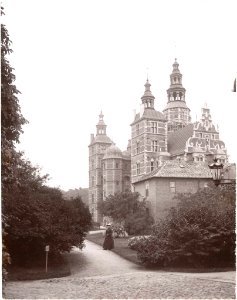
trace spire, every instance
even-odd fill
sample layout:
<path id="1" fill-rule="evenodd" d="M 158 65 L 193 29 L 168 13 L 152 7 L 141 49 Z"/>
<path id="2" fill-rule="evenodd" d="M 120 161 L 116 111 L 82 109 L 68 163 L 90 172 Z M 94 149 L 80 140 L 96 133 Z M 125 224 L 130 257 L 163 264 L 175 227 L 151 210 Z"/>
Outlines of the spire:
<path id="1" fill-rule="evenodd" d="M 185 93 L 186 91 L 184 87 L 183 89 L 182 82 L 182 74 L 181 74 L 179 69 L 179 65 L 177 61 L 177 58 L 175 58 L 175 62 L 173 64 L 173 68 L 172 72 L 170 76 L 170 87 L 167 91 L 168 97 L 168 103 L 171 101 L 175 101 L 177 100 L 186 102 L 185 101 Z"/>
<path id="2" fill-rule="evenodd" d="M 167 92 L 168 100 L 166 108 L 163 111 L 168 121 L 168 133 L 175 131 L 186 126 L 191 122 L 190 111 L 186 104 L 185 99 L 185 95 L 186 91 L 182 84 L 182 75 L 179 69 L 179 65 L 176 57 L 173 65 L 173 69 L 170 75 L 170 86 Z"/>
<path id="3" fill-rule="evenodd" d="M 97 135 L 106 135 L 106 127 L 107 127 L 104 122 L 103 118 L 104 116 L 102 112 L 102 110 L 99 116 L 99 120 L 96 126 L 97 128 Z"/>
<path id="4" fill-rule="evenodd" d="M 147 76 L 147 80 L 144 86 L 145 86 L 145 90 L 144 94 L 141 98 L 145 108 L 150 108 L 154 109 L 154 101 L 155 97 L 152 94 L 150 90 L 151 83 L 150 85 L 149 81 Z"/>
<path id="5" fill-rule="evenodd" d="M 177 61 L 177 58 L 175 58 L 175 61 L 173 65 L 173 69 L 172 73 L 180 73 L 179 68 L 178 69 L 179 65 Z"/>

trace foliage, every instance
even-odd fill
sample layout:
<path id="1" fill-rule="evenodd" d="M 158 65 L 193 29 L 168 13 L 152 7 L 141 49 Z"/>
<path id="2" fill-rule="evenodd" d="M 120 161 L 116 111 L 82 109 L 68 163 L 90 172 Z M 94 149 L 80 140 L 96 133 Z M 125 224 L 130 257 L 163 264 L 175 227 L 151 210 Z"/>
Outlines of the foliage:
<path id="1" fill-rule="evenodd" d="M 153 228 L 152 234 L 146 243 L 141 243 L 137 246 L 138 256 L 143 263 L 150 264 L 155 264 L 159 266 L 190 266 L 194 267 L 213 266 L 226 266 L 234 265 L 235 259 L 235 190 L 224 190 L 215 188 L 198 191 L 196 194 L 181 194 L 177 196 L 178 204 L 176 208 L 171 208 L 166 219 L 160 220 Z"/>
<path id="2" fill-rule="evenodd" d="M 42 186 L 35 191 L 25 194 L 19 193 L 17 197 L 13 197 L 7 204 L 5 208 L 8 215 L 8 234 L 6 238 L 6 242 L 13 261 L 19 264 L 20 262 L 24 263 L 30 260 L 34 260 L 44 255 L 44 250 L 46 245 L 50 245 L 50 255 L 56 255 L 64 251 L 70 251 L 74 245 L 82 249 L 85 236 L 90 226 L 91 218 L 88 208 L 85 207 L 80 198 L 77 198 L 71 201 L 65 201 L 61 193 L 58 189 Z"/>
<path id="3" fill-rule="evenodd" d="M 153 219 L 150 215 L 146 205 L 146 200 L 139 201 L 139 193 L 125 192 L 117 193 L 106 198 L 106 200 L 101 203 L 98 207 L 102 214 L 106 216 L 110 217 L 117 223 L 123 223 L 125 229 L 129 235 L 134 234 L 139 234 L 148 232 L 150 228 L 153 223 Z"/>
<path id="4" fill-rule="evenodd" d="M 2 102 L 1 109 L 1 156 L 2 210 L 3 214 L 2 219 L 2 225 L 4 234 L 3 247 L 3 263 L 8 263 L 10 253 L 12 263 L 19 262 L 24 262 L 30 259 L 34 260 L 44 254 L 45 245 L 50 245 L 50 255 L 54 255 L 64 251 L 69 251 L 74 246 L 83 247 L 83 241 L 87 230 L 89 229 L 91 218 L 88 208 L 86 208 L 79 197 L 71 201 L 64 201 L 61 192 L 57 189 L 44 186 L 49 175 L 41 176 L 39 168 L 32 166 L 31 162 L 25 159 L 22 153 L 16 151 L 15 146 L 19 141 L 20 134 L 23 132 L 22 127 L 27 122 L 22 115 L 17 95 L 20 93 L 14 84 L 15 78 L 12 68 L 8 60 L 8 55 L 12 53 L 11 44 L 8 32 L 5 25 L 1 25 L 1 98 Z M 1 8 L 1 14 L 3 14 L 3 8 Z"/>
<path id="5" fill-rule="evenodd" d="M 12 52 L 11 43 L 8 32 L 5 25 L 1 24 L 1 181 L 2 201 L 7 201 L 6 191 L 11 191 L 11 183 L 15 182 L 14 169 L 18 162 L 18 155 L 15 150 L 15 143 L 19 141 L 19 136 L 22 131 L 22 125 L 27 122 L 22 115 L 18 101 L 17 95 L 19 92 L 14 84 L 15 76 L 13 73 L 13 68 L 11 67 L 7 57 Z M 2 213 L 2 240 L 3 244 L 2 251 L 3 271 L 2 269 L 3 277 L 3 282 L 6 278 L 7 272 L 6 270 L 7 266 L 10 262 L 10 257 L 5 243 L 5 239 L 7 235 L 7 216 Z M 4 10 L 1 6 L 1 16 L 4 15 Z"/>
<path id="6" fill-rule="evenodd" d="M 133 250 L 137 250 L 139 246 L 140 248 L 141 246 L 141 244 L 146 244 L 148 240 L 150 237 L 150 235 L 146 236 L 145 235 L 141 236 L 136 236 L 129 238 L 128 243 L 128 247 Z"/>

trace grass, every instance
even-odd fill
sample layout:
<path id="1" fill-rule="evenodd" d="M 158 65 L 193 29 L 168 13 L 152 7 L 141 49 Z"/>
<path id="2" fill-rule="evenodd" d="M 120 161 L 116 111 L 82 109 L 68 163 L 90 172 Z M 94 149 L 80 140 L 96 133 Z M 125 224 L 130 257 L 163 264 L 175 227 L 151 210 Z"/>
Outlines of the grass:
<path id="1" fill-rule="evenodd" d="M 128 247 L 128 241 L 129 237 L 125 238 L 115 238 L 114 240 L 115 248 L 111 250 L 113 251 L 113 252 L 130 261 L 137 264 L 141 264 L 140 263 L 137 258 L 137 252 L 133 250 Z M 101 246 L 103 245 L 104 239 L 102 232 L 97 232 L 95 233 L 91 232 L 91 233 L 87 235 L 86 239 L 97 244 Z"/>
<path id="2" fill-rule="evenodd" d="M 147 269 L 154 270 L 161 270 L 171 272 L 188 272 L 193 273 L 200 272 L 198 273 L 215 272 L 220 272 L 231 271 L 236 270 L 235 267 L 209 267 L 205 268 L 205 267 L 201 268 L 195 267 L 197 268 L 185 267 L 160 267 L 153 265 L 155 266 L 146 266 Z M 115 247 L 112 251 L 124 258 L 134 263 L 141 265 L 141 262 L 138 260 L 136 251 L 129 248 L 128 245 L 128 239 L 130 238 L 115 238 L 114 241 L 115 243 Z M 91 232 L 91 233 L 87 235 L 86 239 L 95 243 L 101 246 L 103 245 L 104 239 L 102 232 L 94 232 L 96 233 Z"/>
<path id="3" fill-rule="evenodd" d="M 49 261 L 47 273 L 46 274 L 45 261 L 34 263 L 28 266 L 14 266 L 10 265 L 7 271 L 8 271 L 7 280 L 10 281 L 32 280 L 46 279 L 51 278 L 58 278 L 68 276 L 71 274 L 70 268 L 68 262 L 61 256 L 57 264 L 50 264 L 50 261 Z"/>

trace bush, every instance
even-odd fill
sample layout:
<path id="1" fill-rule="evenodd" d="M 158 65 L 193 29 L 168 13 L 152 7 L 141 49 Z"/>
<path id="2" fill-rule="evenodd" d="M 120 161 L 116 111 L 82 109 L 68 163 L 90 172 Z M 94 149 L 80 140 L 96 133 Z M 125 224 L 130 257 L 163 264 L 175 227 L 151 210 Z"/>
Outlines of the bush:
<path id="1" fill-rule="evenodd" d="M 144 244 L 144 241 L 138 242 L 136 246 L 138 253 L 138 257 L 144 264 L 155 264 L 159 266 L 206 267 L 215 267 L 234 266 L 235 262 L 235 190 L 225 191 L 216 188 L 214 189 L 207 189 L 200 191 L 195 194 L 181 194 L 176 197 L 178 201 L 177 207 L 170 209 L 168 216 L 164 220 L 160 220 L 153 228 L 151 237 Z"/>
<path id="2" fill-rule="evenodd" d="M 100 203 L 98 207 L 101 213 L 105 216 L 112 218 L 114 223 L 123 224 L 125 231 L 130 235 L 147 234 L 151 231 L 151 226 L 154 222 L 154 221 L 148 210 L 146 200 L 139 201 L 139 193 L 125 192 L 121 193 L 117 193 L 106 198 L 106 200 Z"/>
<path id="3" fill-rule="evenodd" d="M 138 250 L 138 247 L 140 247 L 146 244 L 150 237 L 151 236 L 134 236 L 136 237 L 129 238 L 128 243 L 128 247 L 133 250 Z"/>
<path id="4" fill-rule="evenodd" d="M 127 231 L 129 235 L 138 235 L 149 234 L 151 231 L 152 226 L 154 222 L 153 218 L 145 211 L 140 211 L 133 214 L 131 214 L 126 217 L 124 227 L 126 231 Z"/>

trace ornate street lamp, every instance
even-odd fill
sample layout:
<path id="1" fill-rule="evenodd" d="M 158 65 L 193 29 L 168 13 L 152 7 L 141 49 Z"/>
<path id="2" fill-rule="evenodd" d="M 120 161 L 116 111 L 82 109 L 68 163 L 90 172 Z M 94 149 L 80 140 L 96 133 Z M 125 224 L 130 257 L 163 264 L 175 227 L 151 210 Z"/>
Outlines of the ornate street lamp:
<path id="1" fill-rule="evenodd" d="M 224 165 L 221 163 L 219 163 L 217 158 L 214 158 L 213 160 L 214 162 L 208 165 L 211 170 L 213 178 L 213 180 L 216 186 L 218 186 L 220 184 L 221 180 L 221 176 L 222 174 L 221 170 L 222 170 Z"/>

